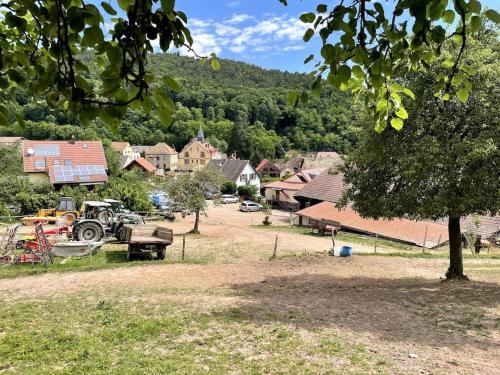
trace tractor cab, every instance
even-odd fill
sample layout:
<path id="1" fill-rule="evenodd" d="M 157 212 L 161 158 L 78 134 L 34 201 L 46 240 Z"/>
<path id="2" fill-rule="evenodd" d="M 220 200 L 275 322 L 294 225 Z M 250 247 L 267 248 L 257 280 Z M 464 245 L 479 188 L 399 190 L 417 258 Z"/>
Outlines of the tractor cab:
<path id="1" fill-rule="evenodd" d="M 130 210 L 126 209 L 124 205 L 119 200 L 111 199 L 104 199 L 104 202 L 108 203 L 111 205 L 111 209 L 115 214 L 120 213 L 130 213 Z"/>
<path id="2" fill-rule="evenodd" d="M 76 208 L 75 202 L 73 198 L 67 197 L 61 197 L 59 200 L 57 207 L 55 208 L 56 212 L 61 212 L 74 211 L 78 210 Z"/>

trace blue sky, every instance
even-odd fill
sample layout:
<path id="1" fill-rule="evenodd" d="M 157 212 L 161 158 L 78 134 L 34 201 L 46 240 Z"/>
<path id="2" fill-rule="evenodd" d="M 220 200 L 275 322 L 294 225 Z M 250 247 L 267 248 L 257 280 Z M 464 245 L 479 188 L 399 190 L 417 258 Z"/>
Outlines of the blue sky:
<path id="1" fill-rule="evenodd" d="M 319 38 L 315 37 L 307 44 L 303 42 L 302 37 L 308 26 L 299 21 L 299 15 L 304 12 L 313 11 L 320 0 L 288 0 L 289 4 L 286 8 L 277 0 L 176 0 L 176 9 L 184 11 L 188 17 L 188 25 L 195 41 L 193 46 L 199 55 L 208 55 L 214 51 L 219 57 L 243 61 L 264 67 L 285 70 L 306 72 L 312 70 L 312 66 L 303 64 L 304 59 L 312 53 L 318 54 L 321 44 Z M 500 0 L 481 0 L 484 6 L 498 10 Z M 330 6 L 340 1 L 326 0 L 322 1 Z"/>
<path id="2" fill-rule="evenodd" d="M 293 71 L 306 71 L 311 69 L 303 65 L 304 60 L 311 52 L 317 52 L 320 47 L 320 41 L 315 39 L 306 44 L 301 40 L 307 27 L 298 18 L 301 13 L 314 10 L 318 1 L 310 1 L 291 0 L 286 8 L 277 0 L 177 0 L 177 7 L 185 12 L 189 18 L 188 23 L 195 41 L 195 48 L 205 54 L 214 51 L 221 57 L 244 61 L 268 68 Z"/>

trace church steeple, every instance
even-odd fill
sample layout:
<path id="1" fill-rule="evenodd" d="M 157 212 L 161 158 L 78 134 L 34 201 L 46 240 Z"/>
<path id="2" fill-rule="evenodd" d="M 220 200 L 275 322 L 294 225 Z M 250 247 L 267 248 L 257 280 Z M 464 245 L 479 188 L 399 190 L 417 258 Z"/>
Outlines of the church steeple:
<path id="1" fill-rule="evenodd" d="M 197 137 L 198 141 L 199 141 L 203 142 L 204 140 L 204 133 L 202 129 L 201 124 L 200 127 L 198 131 Z"/>

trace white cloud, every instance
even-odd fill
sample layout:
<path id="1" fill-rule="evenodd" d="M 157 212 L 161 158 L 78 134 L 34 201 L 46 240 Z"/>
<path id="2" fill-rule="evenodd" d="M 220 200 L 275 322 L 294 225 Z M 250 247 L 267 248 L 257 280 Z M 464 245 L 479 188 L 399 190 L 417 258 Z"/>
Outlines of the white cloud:
<path id="1" fill-rule="evenodd" d="M 226 2 L 226 6 L 231 7 L 237 7 L 242 4 L 241 0 L 234 0 L 232 1 L 231 1 L 227 3 Z"/>
<path id="2" fill-rule="evenodd" d="M 244 22 L 248 20 L 253 19 L 253 16 L 246 14 L 233 14 L 233 16 L 228 20 L 224 21 L 224 23 L 231 24 L 236 24 Z"/>
<path id="3" fill-rule="evenodd" d="M 188 24 L 194 40 L 193 48 L 198 55 L 207 56 L 214 52 L 218 54 L 224 51 L 230 51 L 234 53 L 255 53 L 287 51 L 296 51 L 306 48 L 302 43 L 302 38 L 307 26 L 296 17 L 285 15 L 280 16 L 270 15 L 258 20 L 247 14 L 234 14 L 230 19 L 219 21 L 196 19 L 190 19 Z M 194 55 L 185 49 L 180 53 Z"/>

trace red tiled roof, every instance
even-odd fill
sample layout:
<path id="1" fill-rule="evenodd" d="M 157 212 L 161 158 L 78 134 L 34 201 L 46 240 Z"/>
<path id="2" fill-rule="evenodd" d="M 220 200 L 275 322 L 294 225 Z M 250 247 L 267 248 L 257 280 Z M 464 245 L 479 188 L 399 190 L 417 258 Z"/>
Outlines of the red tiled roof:
<path id="1" fill-rule="evenodd" d="M 256 171 L 259 172 L 263 169 L 268 162 L 270 160 L 266 159 L 263 159 L 258 165 L 256 168 Z"/>
<path id="2" fill-rule="evenodd" d="M 298 182 L 291 182 L 284 180 L 286 181 L 276 181 L 263 185 L 264 188 L 267 188 L 275 190 L 288 190 L 297 191 L 301 189 L 305 184 L 306 183 Z"/>
<path id="3" fill-rule="evenodd" d="M 71 164 L 74 166 L 97 165 L 102 166 L 107 170 L 107 164 L 103 148 L 101 141 L 76 141 L 73 143 L 66 141 L 39 141 L 27 140 L 23 142 L 23 167 L 25 173 L 36 172 L 49 172 L 49 167 L 54 166 L 54 160 L 58 161 L 59 165 L 64 166 L 66 160 L 71 160 Z M 52 155 L 37 155 L 36 152 L 30 155 L 29 151 L 34 151 L 41 146 L 54 146 L 56 153 Z M 37 162 L 45 162 L 45 167 L 36 167 L 34 163 Z"/>
<path id="4" fill-rule="evenodd" d="M 321 220 L 327 220 L 339 222 L 342 228 L 348 229 L 370 234 L 376 234 L 382 237 L 401 241 L 414 244 L 422 247 L 427 227 L 426 247 L 433 247 L 444 242 L 448 241 L 448 229 L 446 225 L 431 222 L 410 220 L 406 219 L 381 220 L 367 219 L 363 218 L 351 208 L 338 209 L 334 203 L 328 202 L 322 202 L 322 203 L 306 208 L 296 213 L 298 215 Z"/>
<path id="5" fill-rule="evenodd" d="M 341 198 L 344 187 L 343 174 L 339 173 L 339 174 L 332 175 L 326 172 L 314 178 L 299 191 L 295 193 L 295 197 L 318 200 L 320 201 L 337 202 Z"/>
<path id="6" fill-rule="evenodd" d="M 330 151 L 332 152 L 329 151 L 325 152 L 317 152 L 316 157 L 317 158 L 334 158 L 332 159 L 338 158 L 340 157 L 338 153 L 336 152 Z"/>
<path id="7" fill-rule="evenodd" d="M 133 165 L 135 164 L 139 166 L 148 172 L 154 172 L 156 169 L 156 167 L 143 157 L 141 157 L 131 161 L 126 167 L 127 168 L 135 166 Z"/>
<path id="8" fill-rule="evenodd" d="M 126 148 L 130 146 L 131 145 L 127 142 L 112 142 L 111 145 L 112 149 L 118 152 L 123 152 Z"/>

